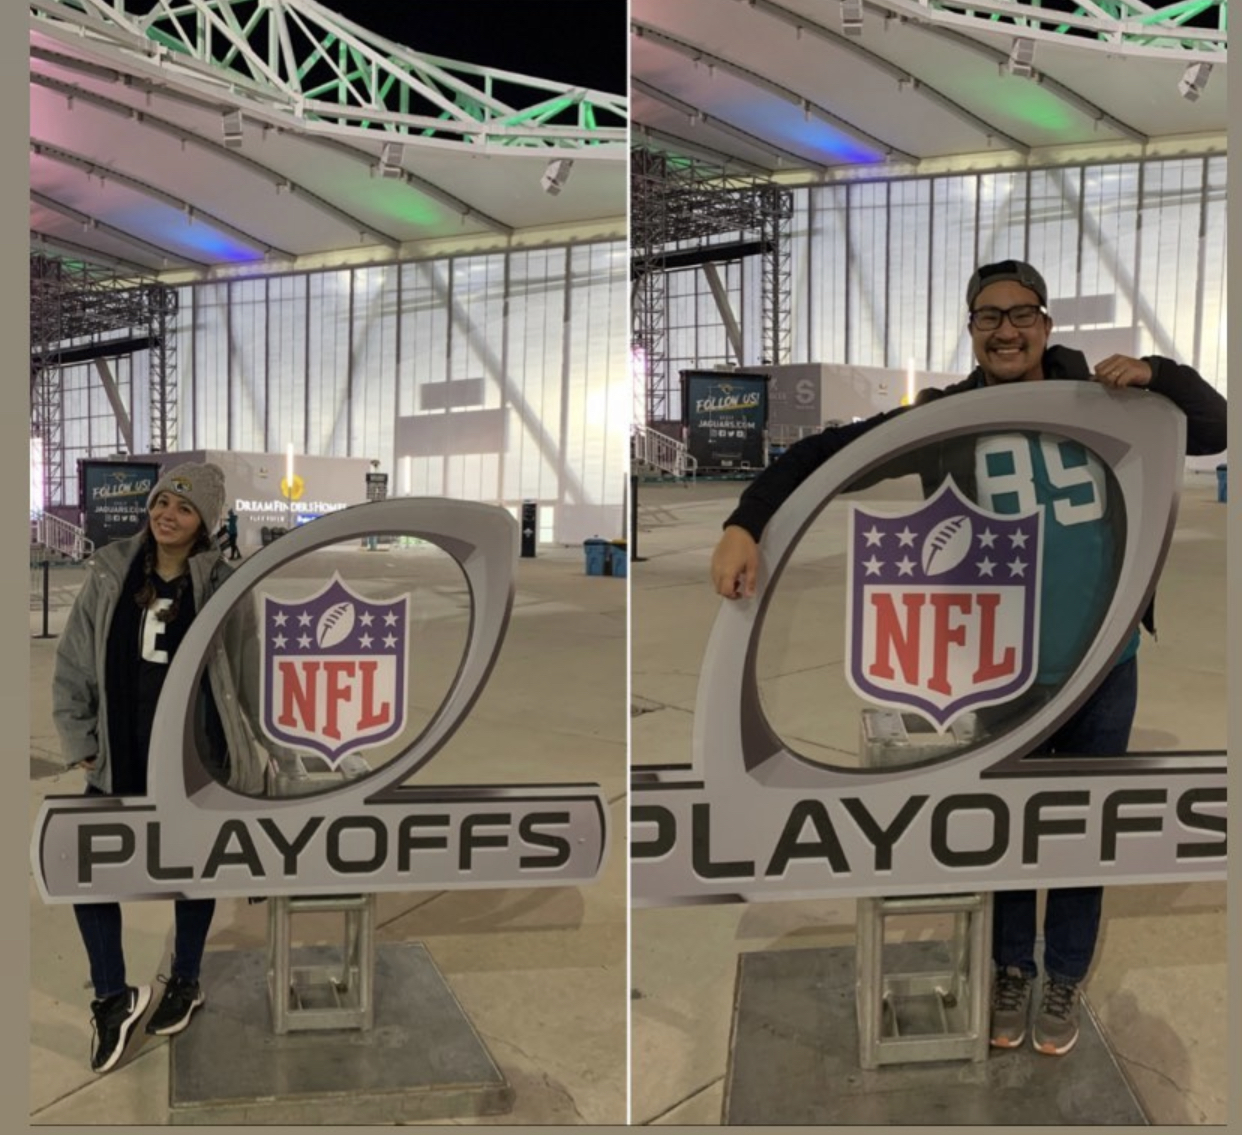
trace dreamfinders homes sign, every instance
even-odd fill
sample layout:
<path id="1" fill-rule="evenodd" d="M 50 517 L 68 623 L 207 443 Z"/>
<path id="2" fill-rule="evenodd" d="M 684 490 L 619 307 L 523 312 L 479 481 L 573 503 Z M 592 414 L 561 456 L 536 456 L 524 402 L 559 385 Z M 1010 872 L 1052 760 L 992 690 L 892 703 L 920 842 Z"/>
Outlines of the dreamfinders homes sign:
<path id="1" fill-rule="evenodd" d="M 606 852 L 605 801 L 597 784 L 421 786 L 404 783 L 444 747 L 478 698 L 500 649 L 512 605 L 517 546 L 517 522 L 503 509 L 469 502 L 400 498 L 348 508 L 300 528 L 245 561 L 196 616 L 170 666 L 154 722 L 147 798 L 50 797 L 39 812 L 31 851 L 36 880 L 45 901 L 53 903 L 153 898 L 336 893 L 580 884 L 597 878 Z M 208 775 L 194 739 L 195 701 L 210 650 L 218 649 L 225 621 L 258 591 L 263 644 L 261 730 L 270 743 L 319 754 L 333 767 L 401 733 L 409 704 L 407 660 L 419 644 L 410 640 L 408 594 L 375 601 L 352 590 L 336 575 L 306 599 L 270 595 L 272 572 L 330 545 L 386 534 L 411 536 L 436 545 L 455 560 L 465 577 L 472 603 L 465 653 L 443 700 L 408 746 L 376 771 L 307 796 L 246 796 L 231 790 Z"/>
<path id="2" fill-rule="evenodd" d="M 1223 879 L 1226 867 L 1226 755 L 1222 752 L 1130 753 L 1120 757 L 1031 756 L 1080 707 L 1122 654 L 1152 593 L 1173 531 L 1183 461 L 1185 418 L 1169 401 L 1143 392 L 1110 392 L 1089 383 L 1051 382 L 985 390 L 918 408 L 872 431 L 826 462 L 784 503 L 764 532 L 758 597 L 723 603 L 709 641 L 700 677 L 690 765 L 634 767 L 631 826 L 633 901 L 649 905 L 830 896 L 941 893 L 1022 887 Z M 974 489 L 983 497 L 991 474 L 1015 497 L 1006 513 L 966 498 L 953 478 L 942 479 L 918 508 L 882 511 L 848 503 L 845 681 L 869 703 L 920 721 L 946 742 L 968 715 L 990 715 L 990 727 L 967 731 L 941 754 L 895 766 L 835 767 L 800 756 L 776 733 L 760 702 L 756 665 L 765 620 L 793 551 L 834 495 L 898 465 L 952 445 L 972 451 Z M 1110 526 L 1112 572 L 1096 613 L 1053 622 L 1041 615 L 1040 571 L 1079 569 L 1075 556 L 1048 549 L 1049 525 L 1103 520 L 1106 494 L 1121 523 Z M 979 456 L 1017 443 L 1039 453 L 1047 480 L 1065 490 L 1051 507 L 1028 507 L 1018 464 L 988 466 Z"/>

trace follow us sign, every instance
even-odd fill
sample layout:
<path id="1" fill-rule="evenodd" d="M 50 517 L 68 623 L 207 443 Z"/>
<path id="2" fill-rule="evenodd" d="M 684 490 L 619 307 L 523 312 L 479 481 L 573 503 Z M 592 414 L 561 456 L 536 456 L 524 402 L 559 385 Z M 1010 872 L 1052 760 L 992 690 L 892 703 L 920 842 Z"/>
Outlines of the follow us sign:
<path id="1" fill-rule="evenodd" d="M 182 896 L 300 895 L 518 886 L 567 886 L 596 879 L 607 853 L 606 802 L 596 784 L 418 785 L 416 773 L 444 749 L 480 695 L 501 648 L 513 601 L 517 524 L 504 509 L 468 502 L 427 499 L 398 499 L 350 507 L 305 525 L 246 560 L 209 601 L 190 627 L 169 669 L 153 727 L 147 798 L 49 797 L 37 815 L 31 859 L 41 895 L 50 904 Z M 368 596 L 332 572 L 297 597 L 280 596 L 273 572 L 300 559 L 311 574 L 325 561 L 313 554 L 372 535 L 409 536 L 435 545 L 457 562 L 471 603 L 464 651 L 443 699 L 409 742 L 409 662 L 419 648 L 410 631 L 411 594 Z M 375 771 L 303 796 L 243 795 L 210 776 L 194 727 L 195 706 L 209 655 L 228 617 L 252 604 L 258 595 L 261 682 L 253 715 L 262 743 L 274 752 L 312 753 L 334 769 L 378 746 L 399 746 Z"/>

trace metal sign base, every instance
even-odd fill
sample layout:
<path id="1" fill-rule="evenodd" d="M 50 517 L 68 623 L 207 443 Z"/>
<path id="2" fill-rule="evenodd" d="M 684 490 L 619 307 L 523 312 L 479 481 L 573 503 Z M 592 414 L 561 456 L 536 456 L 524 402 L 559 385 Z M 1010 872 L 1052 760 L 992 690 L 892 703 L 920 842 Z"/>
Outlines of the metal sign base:
<path id="1" fill-rule="evenodd" d="M 856 1007 L 860 1044 L 859 1063 L 864 1070 L 895 1064 L 959 1059 L 986 1060 L 989 1052 L 992 897 L 990 893 L 860 899 L 857 904 L 858 934 L 856 945 Z M 948 954 L 948 965 L 905 972 L 891 970 L 895 945 L 884 941 L 887 918 L 914 915 L 952 915 L 953 931 L 951 939 L 937 944 Z"/>
<path id="2" fill-rule="evenodd" d="M 1148 1121 L 1085 1003 L 1080 1019 L 1080 1037 L 1072 1052 L 1061 1058 L 1046 1057 L 1027 1046 L 1013 1051 L 993 1050 L 984 1062 L 946 1061 L 861 1069 L 855 1011 L 854 948 L 848 947 L 757 952 L 740 955 L 722 1117 L 726 1125 L 980 1125 L 984 1127 L 1111 1124 L 1146 1125 Z M 943 942 L 891 944 L 893 964 L 908 972 L 942 969 L 950 962 Z"/>
<path id="3" fill-rule="evenodd" d="M 507 1114 L 512 1109 L 514 1092 L 424 947 L 414 943 L 378 945 L 375 956 L 374 1027 L 369 1030 L 297 1031 L 275 1036 L 271 1027 L 266 985 L 267 951 L 208 951 L 201 980 L 208 999 L 187 1030 L 171 1039 L 170 1105 L 173 1124 L 370 1124 Z M 309 947 L 292 950 L 295 966 L 327 966 L 340 959 L 333 948 Z"/>
<path id="4" fill-rule="evenodd" d="M 374 1026 L 373 992 L 375 964 L 374 918 L 375 895 L 364 895 L 275 897 L 268 902 L 268 961 L 267 982 L 273 1032 L 280 1035 L 299 1030 L 355 1028 L 365 1031 Z M 337 913 L 343 916 L 343 941 L 334 965 L 318 966 L 295 966 L 292 961 L 292 916 L 299 913 Z"/>

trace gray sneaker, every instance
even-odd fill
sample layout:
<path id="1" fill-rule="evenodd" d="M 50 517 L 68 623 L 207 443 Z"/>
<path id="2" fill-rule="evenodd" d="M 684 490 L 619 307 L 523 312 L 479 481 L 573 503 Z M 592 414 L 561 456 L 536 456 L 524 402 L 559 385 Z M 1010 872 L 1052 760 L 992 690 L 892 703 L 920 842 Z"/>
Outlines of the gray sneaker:
<path id="1" fill-rule="evenodd" d="M 1032 1039 L 1035 1049 L 1044 1054 L 1060 1056 L 1069 1052 L 1077 1041 L 1079 1033 L 1078 1022 L 1080 991 L 1078 984 L 1062 982 L 1046 976 L 1039 1011 L 1033 1027 Z"/>
<path id="2" fill-rule="evenodd" d="M 1000 1048 L 1017 1048 L 1025 1040 L 1031 996 L 1031 980 L 1017 967 L 1010 966 L 998 969 L 993 976 L 991 1010 L 991 1045 Z"/>

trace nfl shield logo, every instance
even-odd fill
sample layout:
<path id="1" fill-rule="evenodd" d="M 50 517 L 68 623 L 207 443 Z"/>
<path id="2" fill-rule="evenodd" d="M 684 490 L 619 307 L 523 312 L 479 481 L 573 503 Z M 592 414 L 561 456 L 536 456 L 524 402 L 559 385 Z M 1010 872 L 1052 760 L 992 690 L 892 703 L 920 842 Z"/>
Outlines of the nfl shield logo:
<path id="1" fill-rule="evenodd" d="M 406 698 L 407 596 L 391 601 L 372 601 L 352 592 L 335 573 L 330 583 L 311 598 L 285 603 L 265 594 L 262 598 L 261 627 L 263 665 L 262 718 L 264 732 L 275 742 L 320 753 L 334 769 L 347 754 L 392 738 L 403 728 Z"/>
<path id="2" fill-rule="evenodd" d="M 1005 516 L 983 510 L 963 497 L 950 477 L 920 509 L 900 514 L 873 514 L 856 504 L 850 504 L 847 562 L 847 677 L 852 688 L 865 700 L 918 713 L 942 732 L 966 710 L 1002 703 L 1026 690 L 1034 680 L 1038 643 L 1043 509 Z"/>

